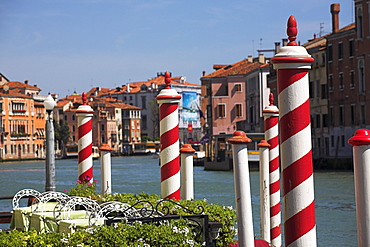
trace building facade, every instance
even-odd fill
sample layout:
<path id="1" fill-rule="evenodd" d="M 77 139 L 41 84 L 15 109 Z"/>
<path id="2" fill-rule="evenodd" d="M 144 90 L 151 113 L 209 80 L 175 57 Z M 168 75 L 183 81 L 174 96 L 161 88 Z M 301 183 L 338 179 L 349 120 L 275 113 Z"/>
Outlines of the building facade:
<path id="1" fill-rule="evenodd" d="M 0 93 L 0 104 L 1 112 L 0 116 L 2 131 L 0 146 L 0 155 L 1 160 L 29 159 L 42 158 L 44 157 L 45 149 L 44 145 L 45 133 L 45 118 L 46 112 L 42 103 L 43 99 L 39 94 L 41 90 L 35 86 L 28 85 L 27 80 L 25 83 L 17 82 L 11 82 L 7 81 L 1 86 Z M 33 97 L 38 96 L 38 101 Z"/>
<path id="2" fill-rule="evenodd" d="M 157 73 L 156 78 L 151 78 L 144 82 L 131 82 L 126 85 L 108 91 L 101 95 L 101 97 L 111 97 L 130 105 L 139 107 L 141 110 L 141 139 L 159 139 L 159 118 L 158 105 L 156 97 L 165 86 L 164 79 L 164 73 Z M 171 77 L 171 87 L 177 91 L 182 97 L 179 107 L 179 124 L 180 140 L 183 144 L 190 138 L 194 140 L 200 140 L 202 135 L 201 130 L 201 120 L 200 105 L 201 85 L 186 82 L 186 77 L 182 76 L 178 77 Z"/>

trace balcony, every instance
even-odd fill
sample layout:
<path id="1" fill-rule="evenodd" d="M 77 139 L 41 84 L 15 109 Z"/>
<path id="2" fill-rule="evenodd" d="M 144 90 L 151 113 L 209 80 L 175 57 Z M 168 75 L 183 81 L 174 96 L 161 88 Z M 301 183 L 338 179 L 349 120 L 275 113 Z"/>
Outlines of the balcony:
<path id="1" fill-rule="evenodd" d="M 31 134 L 25 133 L 20 133 L 22 132 L 15 133 L 17 132 L 14 132 L 10 133 L 11 140 L 25 140 L 29 139 L 30 135 Z"/>
<path id="2" fill-rule="evenodd" d="M 19 109 L 13 109 L 12 111 L 12 115 L 25 115 L 26 111 L 27 110 Z"/>

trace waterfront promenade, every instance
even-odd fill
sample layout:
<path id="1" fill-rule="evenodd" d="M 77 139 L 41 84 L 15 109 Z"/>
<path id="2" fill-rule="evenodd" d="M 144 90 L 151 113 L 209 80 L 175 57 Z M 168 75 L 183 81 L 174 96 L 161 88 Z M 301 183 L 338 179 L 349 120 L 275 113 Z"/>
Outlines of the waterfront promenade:
<path id="1" fill-rule="evenodd" d="M 340 246 L 353 247 L 357 246 L 356 218 L 355 213 L 354 191 L 353 172 L 346 172 L 320 171 L 314 173 L 315 183 L 315 197 L 318 246 Z M 113 193 L 117 192 L 140 193 L 140 192 L 160 194 L 160 180 L 158 160 L 149 156 L 112 157 L 112 189 Z M 0 196 L 11 196 L 21 189 L 26 188 L 32 188 L 44 192 L 45 182 L 44 160 L 35 162 L 22 162 L 0 163 L 0 180 L 1 185 Z M 234 197 L 233 176 L 232 171 L 204 171 L 202 167 L 194 167 L 195 199 L 201 199 L 205 198 L 210 202 L 235 207 Z M 56 180 L 57 192 L 74 187 L 73 183 L 77 180 L 77 160 L 56 160 Z M 254 171 L 250 173 L 251 184 L 253 213 L 255 234 L 259 235 L 259 173 Z M 11 211 L 11 201 L 0 201 L 0 211 Z M 97 159 L 94 163 L 94 176 L 100 183 L 100 164 Z M 98 183 L 98 191 L 100 191 L 100 184 Z M 3 229 L 9 225 L 2 225 Z"/>

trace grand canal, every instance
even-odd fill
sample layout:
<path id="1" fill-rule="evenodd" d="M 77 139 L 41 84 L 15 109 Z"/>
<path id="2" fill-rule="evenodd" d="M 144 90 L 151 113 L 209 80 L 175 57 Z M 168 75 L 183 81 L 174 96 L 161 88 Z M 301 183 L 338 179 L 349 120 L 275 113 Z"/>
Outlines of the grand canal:
<path id="1" fill-rule="evenodd" d="M 320 171 L 315 173 L 315 197 L 318 246 L 357 246 L 357 238 L 355 208 L 353 172 L 346 172 Z M 112 157 L 112 191 L 117 192 L 140 193 L 140 192 L 160 194 L 160 179 L 158 161 L 150 156 L 131 156 L 127 157 Z M 45 161 L 23 162 L 0 163 L 0 196 L 11 196 L 21 189 L 26 188 L 31 188 L 44 192 L 45 182 Z M 216 203 L 228 206 L 235 206 L 234 197 L 233 171 L 227 172 L 204 171 L 202 167 L 194 167 L 194 187 L 196 199 L 205 199 L 212 203 Z M 77 179 L 77 159 L 71 160 L 56 160 L 56 181 L 57 191 L 69 190 L 74 184 Z M 255 235 L 259 235 L 259 172 L 250 172 L 254 226 Z M 11 211 L 11 200 L 0 201 L 0 211 Z M 100 181 L 100 164 L 98 160 L 94 162 L 94 178 Z M 10 226 L 2 225 L 2 229 Z M 98 192 L 100 188 L 98 183 Z"/>

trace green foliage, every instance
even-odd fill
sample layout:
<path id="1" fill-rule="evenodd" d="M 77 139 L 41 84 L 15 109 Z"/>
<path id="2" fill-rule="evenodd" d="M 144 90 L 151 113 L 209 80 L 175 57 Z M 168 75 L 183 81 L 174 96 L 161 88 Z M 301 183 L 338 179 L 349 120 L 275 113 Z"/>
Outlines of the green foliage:
<path id="1" fill-rule="evenodd" d="M 162 225 L 134 223 L 132 225 L 121 223 L 110 226 L 97 227 L 76 232 L 72 234 L 54 233 L 45 233 L 39 234 L 35 231 L 22 232 L 14 230 L 0 233 L 0 246 L 6 246 L 21 247 L 25 246 L 40 247 L 52 247 L 83 246 L 97 247 L 110 246 L 153 246 L 161 246 L 198 247 L 202 244 L 196 242 L 191 230 L 188 227 L 187 220 L 175 220 Z"/>
<path id="2" fill-rule="evenodd" d="M 181 219 L 162 224 L 144 224 L 138 223 L 130 224 L 120 223 L 113 226 L 101 226 L 79 231 L 72 234 L 50 233 L 37 234 L 35 231 L 21 232 L 15 230 L 0 232 L 0 247 L 5 246 L 12 246 L 16 247 L 21 246 L 51 247 L 84 246 L 136 246 L 134 247 L 180 246 L 184 247 L 191 246 L 197 247 L 202 245 L 202 243 L 197 242 L 193 233 L 187 220 Z M 209 215 L 209 221 L 216 221 L 223 224 L 216 242 L 218 247 L 223 247 L 227 246 L 234 241 L 236 216 L 235 210 L 230 207 L 207 203 L 207 200 L 182 200 L 170 202 L 166 201 L 162 202 L 158 205 L 158 210 L 173 215 L 197 214 L 202 212 Z M 156 206 L 161 200 L 160 195 L 141 193 L 137 194 L 129 193 L 119 193 L 102 195 L 96 193 L 96 179 L 92 184 L 88 178 L 84 181 L 76 181 L 76 187 L 71 189 L 68 194 L 72 196 L 82 196 L 91 198 L 101 202 L 113 201 L 117 201 L 133 205 L 137 208 Z M 191 210 L 191 211 L 184 210 L 184 208 Z"/>
<path id="3" fill-rule="evenodd" d="M 55 121 L 53 121 L 54 125 L 55 140 L 61 143 L 65 143 L 64 144 L 68 142 L 70 137 L 70 133 L 69 128 L 67 123 L 62 121 L 61 122 L 60 124 Z"/>
<path id="4" fill-rule="evenodd" d="M 86 177 L 84 181 L 78 180 L 76 182 L 76 187 L 71 189 L 70 191 L 65 190 L 66 193 L 71 196 L 77 196 L 86 197 L 94 199 L 97 199 L 98 197 L 97 193 L 96 192 L 96 186 L 98 182 L 97 180 L 93 180 L 93 182 L 90 181 L 90 178 Z"/>

